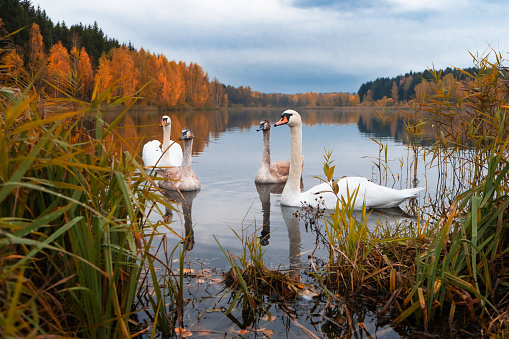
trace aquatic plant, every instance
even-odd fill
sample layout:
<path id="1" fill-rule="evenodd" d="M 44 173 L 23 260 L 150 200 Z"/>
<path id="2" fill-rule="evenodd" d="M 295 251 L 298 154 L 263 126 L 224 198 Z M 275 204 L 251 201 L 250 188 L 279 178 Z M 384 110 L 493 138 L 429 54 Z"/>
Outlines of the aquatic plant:
<path id="1" fill-rule="evenodd" d="M 295 298 L 303 286 L 299 280 L 295 280 L 284 270 L 275 270 L 267 268 L 264 263 L 263 256 L 264 251 L 260 243 L 260 239 L 256 235 L 256 231 L 250 235 L 245 235 L 243 231 L 240 235 L 232 229 L 237 238 L 241 241 L 243 250 L 240 256 L 232 254 L 229 250 L 225 249 L 217 242 L 231 266 L 224 276 L 224 282 L 227 287 L 236 292 L 227 314 L 233 309 L 242 295 L 244 302 L 248 302 L 253 308 L 262 303 L 261 295 L 266 295 L 279 300 L 285 300 L 289 298 Z"/>
<path id="2" fill-rule="evenodd" d="M 466 74 L 468 78 L 463 84 L 467 96 L 453 99 L 449 98 L 453 91 L 449 91 L 440 83 L 440 74 L 431 70 L 435 77 L 431 95 L 422 97 L 414 102 L 415 114 L 407 114 L 406 130 L 416 139 L 425 127 L 434 131 L 434 143 L 430 149 L 421 148 L 414 142 L 410 144 L 414 161 L 421 157 L 420 152 L 424 152 L 428 170 L 433 168 L 439 172 L 436 199 L 431 205 L 418 205 L 418 222 L 402 234 L 380 233 L 378 228 L 371 232 L 365 225 L 366 210 L 357 218 L 352 218 L 348 208 L 335 208 L 327 222 L 324 239 L 330 254 L 326 269 L 315 274 L 326 290 L 338 291 L 344 295 L 382 298 L 383 306 L 377 310 L 379 318 L 398 324 L 410 319 L 416 320 L 426 330 L 445 315 L 451 330 L 464 325 L 463 318 L 485 327 L 486 332 L 495 335 L 506 335 L 509 307 L 506 298 L 509 293 L 509 276 L 505 268 L 509 262 L 509 252 L 506 245 L 509 222 L 509 195 L 508 160 L 509 128 L 506 122 L 508 107 L 506 100 L 509 95 L 507 69 L 503 67 L 501 55 L 495 52 L 495 62 L 489 62 L 489 56 L 473 56 L 478 70 L 476 74 Z M 326 155 L 323 175 L 330 181 L 335 170 Z M 425 220 L 421 217 L 426 209 L 432 211 Z M 338 300 L 337 295 L 330 291 L 333 300 Z M 387 172 L 381 161 L 378 168 Z"/>
<path id="3" fill-rule="evenodd" d="M 173 207 L 159 191 L 153 179 L 124 147 L 125 144 L 119 136 L 119 147 L 110 147 L 109 140 L 117 125 L 135 101 L 134 97 L 118 97 L 113 95 L 113 87 L 100 92 L 95 88 L 90 103 L 74 99 L 75 74 L 69 79 L 61 79 L 60 89 L 63 99 L 47 100 L 33 86 L 33 80 L 26 80 L 26 87 L 19 87 L 20 81 L 9 83 L 8 73 L 3 75 L 4 86 L 0 91 L 0 336 L 7 337 L 49 335 L 97 338 L 128 337 L 148 330 L 136 322 L 140 278 L 150 280 L 156 291 L 160 291 L 154 263 L 157 257 L 152 248 L 158 226 L 164 226 L 176 233 L 163 222 L 153 223 L 148 217 L 152 211 L 163 214 L 159 206 Z M 161 293 L 156 293 L 153 312 L 158 321 L 154 323 L 153 331 L 159 329 L 166 334 L 173 333 L 172 319 L 178 312 L 178 306 L 172 314 L 166 314 Z M 180 283 L 173 277 L 166 280 L 170 287 L 169 302 L 177 305 L 182 296 Z M 108 125 L 103 119 L 104 113 L 115 107 L 120 108 L 118 117 Z"/>

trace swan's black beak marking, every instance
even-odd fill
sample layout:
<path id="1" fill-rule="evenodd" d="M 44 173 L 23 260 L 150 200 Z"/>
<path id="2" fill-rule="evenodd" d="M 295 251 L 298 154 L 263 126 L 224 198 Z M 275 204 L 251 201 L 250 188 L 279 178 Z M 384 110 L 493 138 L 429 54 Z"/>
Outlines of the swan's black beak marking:
<path id="1" fill-rule="evenodd" d="M 279 125 L 287 124 L 289 122 L 290 116 L 293 114 L 289 113 L 283 113 L 281 116 L 280 120 L 274 124 L 274 127 L 281 126 Z"/>
<path id="2" fill-rule="evenodd" d="M 164 127 L 167 123 L 167 119 L 165 118 L 163 118 L 161 123 L 160 127 Z"/>
<path id="3" fill-rule="evenodd" d="M 264 123 L 260 123 L 260 125 L 258 129 L 256 129 L 256 131 L 260 131 L 264 129 Z"/>
<path id="4" fill-rule="evenodd" d="M 186 129 L 183 130 L 180 138 L 179 139 L 179 140 L 190 139 L 192 138 L 192 135 L 190 135 L 190 130 L 186 128 Z"/>

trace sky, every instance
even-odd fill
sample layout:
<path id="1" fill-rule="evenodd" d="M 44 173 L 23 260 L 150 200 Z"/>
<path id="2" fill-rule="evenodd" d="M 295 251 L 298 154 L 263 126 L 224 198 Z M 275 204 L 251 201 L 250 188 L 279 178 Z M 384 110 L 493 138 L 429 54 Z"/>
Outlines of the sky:
<path id="1" fill-rule="evenodd" d="M 319 93 L 340 92 L 356 93 L 363 83 L 383 77 L 391 78 L 411 72 L 419 72 L 429 68 L 442 69 L 449 67 L 467 68 L 475 66 L 471 54 L 484 56 L 499 53 L 508 59 L 509 45 L 509 1 L 503 0 L 329 0 L 97 0 L 31 0 L 34 7 L 40 6 L 55 24 L 64 21 L 68 27 L 74 24 L 93 25 L 95 21 L 108 37 L 117 39 L 121 43 L 131 43 L 138 51 L 141 47 L 155 54 L 163 54 L 170 60 L 198 63 L 208 74 L 211 81 L 215 78 L 225 85 L 250 87 L 255 92 L 292 94 L 314 91 Z"/>

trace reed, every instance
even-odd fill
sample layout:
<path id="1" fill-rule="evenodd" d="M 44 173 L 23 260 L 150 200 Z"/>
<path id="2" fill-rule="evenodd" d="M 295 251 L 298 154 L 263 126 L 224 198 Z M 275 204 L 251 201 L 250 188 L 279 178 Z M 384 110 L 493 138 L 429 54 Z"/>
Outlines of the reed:
<path id="1" fill-rule="evenodd" d="M 242 253 L 238 256 L 233 254 L 228 250 L 223 248 L 219 242 L 217 242 L 231 266 L 230 270 L 224 274 L 224 279 L 225 285 L 235 292 L 234 297 L 226 314 L 229 314 L 235 305 L 241 301 L 245 304 L 248 303 L 252 309 L 256 309 L 259 305 L 263 303 L 263 296 L 270 296 L 278 300 L 284 300 L 297 297 L 298 292 L 302 290 L 303 286 L 299 280 L 292 279 L 290 275 L 282 270 L 272 270 L 266 267 L 263 260 L 263 255 L 264 251 L 260 243 L 260 239 L 256 236 L 256 230 L 252 235 L 247 235 L 243 232 L 239 235 L 236 231 L 232 229 L 237 238 L 242 242 Z"/>
<path id="2" fill-rule="evenodd" d="M 126 337 L 148 330 L 136 322 L 137 304 L 140 295 L 139 284 L 144 267 L 150 274 L 142 279 L 152 278 L 157 292 L 153 312 L 159 321 L 154 324 L 166 335 L 175 329 L 170 325 L 172 315 L 166 313 L 154 265 L 153 239 L 157 236 L 157 228 L 165 224 L 151 222 L 147 215 L 161 206 L 173 208 L 163 197 L 152 178 L 124 147 L 119 135 L 119 148 L 108 147 L 111 135 L 136 98 L 113 96 L 113 87 L 100 92 L 95 88 L 91 102 L 82 102 L 73 97 L 76 79 L 63 79 L 62 99 L 42 99 L 32 86 L 33 80 L 25 87 L 1 87 L 0 93 L 0 337 L 34 337 L 43 335 L 52 336 L 102 338 Z M 171 304 L 182 300 L 181 285 L 175 285 L 176 279 L 169 279 Z M 116 107 L 122 108 L 117 118 L 107 125 L 103 118 L 106 111 Z"/>
<path id="3" fill-rule="evenodd" d="M 494 52 L 494 62 L 489 61 L 489 56 L 473 56 L 479 72 L 468 75 L 469 80 L 463 84 L 466 96 L 456 97 L 441 85 L 439 72 L 431 71 L 435 76 L 432 94 L 414 101 L 415 112 L 407 115 L 406 128 L 411 138 L 410 147 L 413 161 L 427 158 L 426 168 L 437 170 L 439 179 L 435 200 L 428 205 L 419 205 L 417 210 L 411 207 L 419 216 L 418 222 L 406 230 L 393 235 L 379 226 L 370 231 L 365 225 L 366 209 L 354 219 L 348 206 L 350 199 L 355 199 L 355 191 L 350 193 L 343 209 L 335 208 L 326 222 L 324 241 L 330 250 L 323 287 L 351 296 L 360 295 L 384 300 L 384 306 L 377 310 L 379 317 L 397 324 L 410 320 L 419 324 L 427 331 L 440 319 L 446 318 L 449 328 L 466 326 L 465 318 L 481 327 L 490 335 L 507 336 L 507 324 L 505 320 L 508 314 L 509 276 L 505 269 L 509 261 L 507 246 L 509 171 L 508 155 L 509 129 L 506 121 L 508 106 L 505 100 L 509 96 L 507 70 L 503 67 L 501 55 Z M 420 147 L 415 139 L 423 134 L 424 129 L 434 130 L 434 142 L 431 147 Z M 324 172 L 327 181 L 331 181 L 334 169 L 326 154 Z M 387 174 L 385 160 L 375 164 Z M 330 188 L 334 192 L 334 181 Z M 426 211 L 428 218 L 422 218 Z"/>

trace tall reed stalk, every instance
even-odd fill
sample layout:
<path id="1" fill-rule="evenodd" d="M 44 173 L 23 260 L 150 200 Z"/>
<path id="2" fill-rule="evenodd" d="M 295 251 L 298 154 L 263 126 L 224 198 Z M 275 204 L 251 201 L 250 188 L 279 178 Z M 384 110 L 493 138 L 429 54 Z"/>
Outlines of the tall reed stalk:
<path id="1" fill-rule="evenodd" d="M 0 87 L 0 337 L 35 337 L 40 335 L 97 338 L 126 338 L 143 329 L 134 319 L 137 311 L 135 307 L 142 270 L 147 267 L 149 272 L 155 273 L 152 243 L 158 224 L 153 224 L 146 213 L 159 205 L 171 208 L 160 193 L 153 179 L 123 147 L 112 149 L 107 141 L 120 121 L 134 102 L 133 97 L 114 97 L 112 87 L 100 93 L 96 87 L 91 102 L 83 102 L 73 98 L 71 90 L 61 90 L 64 98 L 55 100 L 41 99 L 30 81 L 26 87 Z M 162 296 L 157 295 L 155 316 L 160 317 L 159 328 L 167 335 L 174 329 L 166 324 L 170 316 L 161 307 Z M 113 123 L 105 124 L 104 112 L 114 107 L 124 107 Z M 71 88 L 78 82 L 68 78 L 65 83 Z M 154 275 L 154 284 L 159 286 Z"/>
<path id="2" fill-rule="evenodd" d="M 440 72 L 430 71 L 435 77 L 430 86 L 431 94 L 414 101 L 415 114 L 407 114 L 406 130 L 410 133 L 412 159 L 427 159 L 426 168 L 438 172 L 436 200 L 425 208 L 432 211 L 427 220 L 420 220 L 407 231 L 391 238 L 365 228 L 365 216 L 370 211 L 363 211 L 357 218 L 353 218 L 347 200 L 343 202 L 344 209 L 335 208 L 326 224 L 326 242 L 330 249 L 326 287 L 351 295 L 360 295 L 382 298 L 384 305 L 377 310 L 381 319 L 390 314 L 393 323 L 398 324 L 410 319 L 428 330 L 437 320 L 446 319 L 451 329 L 466 326 L 465 318 L 480 326 L 490 335 L 503 336 L 508 335 L 509 293 L 509 275 L 505 269 L 509 263 L 507 231 L 509 227 L 509 127 L 507 121 L 509 89 L 508 70 L 502 64 L 502 54 L 493 52 L 484 56 L 472 56 L 478 70 L 475 74 L 467 74 L 468 80 L 461 84 L 466 96 L 460 97 L 442 85 Z M 420 147 L 416 139 L 425 130 L 432 130 L 434 143 L 431 147 Z M 331 181 L 334 169 L 326 156 L 324 170 L 327 181 Z M 416 213 L 422 215 L 423 211 L 420 203 Z M 387 171 L 379 162 L 379 170 Z M 355 191 L 348 195 L 355 199 Z M 334 192 L 334 181 L 330 188 Z"/>

